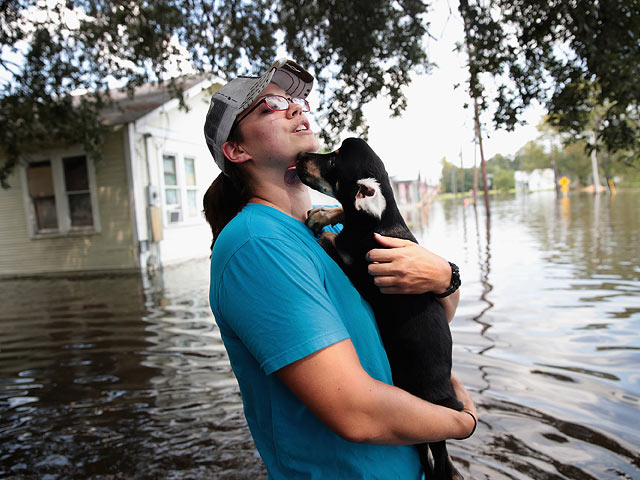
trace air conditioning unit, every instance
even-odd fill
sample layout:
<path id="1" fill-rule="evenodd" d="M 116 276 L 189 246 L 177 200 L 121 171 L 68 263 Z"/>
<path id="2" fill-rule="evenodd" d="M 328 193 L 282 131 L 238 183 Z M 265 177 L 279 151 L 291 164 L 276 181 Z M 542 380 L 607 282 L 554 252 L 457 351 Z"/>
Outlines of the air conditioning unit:
<path id="1" fill-rule="evenodd" d="M 182 214 L 181 210 L 174 210 L 172 211 L 168 211 L 168 220 L 170 224 L 173 223 L 177 223 L 182 221 Z"/>

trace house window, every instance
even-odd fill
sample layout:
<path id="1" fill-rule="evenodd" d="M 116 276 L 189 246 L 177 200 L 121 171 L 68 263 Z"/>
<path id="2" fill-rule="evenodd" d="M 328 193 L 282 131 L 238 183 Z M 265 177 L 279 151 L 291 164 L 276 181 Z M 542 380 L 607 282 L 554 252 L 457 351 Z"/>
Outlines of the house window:
<path id="1" fill-rule="evenodd" d="M 52 172 L 51 162 L 47 160 L 28 164 L 27 173 L 28 189 L 35 215 L 36 229 L 37 232 L 58 231 L 58 222 L 56 208 L 56 203 Z"/>
<path id="2" fill-rule="evenodd" d="M 165 211 L 165 217 L 168 224 L 173 224 L 182 222 L 186 219 L 190 219 L 197 218 L 199 214 L 198 203 L 198 192 L 195 167 L 195 158 L 188 156 L 182 156 L 174 154 L 163 154 L 163 161 L 164 187 Z"/>
<path id="3" fill-rule="evenodd" d="M 93 226 L 93 219 L 91 203 L 91 194 L 89 186 L 86 158 L 82 156 L 63 158 L 63 163 L 66 192 L 69 210 L 69 214 L 72 227 L 89 227 Z"/>
<path id="4" fill-rule="evenodd" d="M 34 235 L 57 234 L 62 234 L 97 230 L 95 187 L 92 187 L 90 166 L 85 155 L 53 156 L 49 159 L 31 162 L 27 163 L 25 176 L 30 216 L 31 230 Z"/>
<path id="5" fill-rule="evenodd" d="M 182 221 L 182 211 L 180 199 L 180 189 L 178 183 L 178 179 L 176 161 L 176 155 L 165 155 L 163 157 L 164 180 L 165 192 L 165 201 L 167 208 L 167 223 L 176 223 Z"/>
<path id="6" fill-rule="evenodd" d="M 187 202 L 187 213 L 189 217 L 197 217 L 199 212 L 197 201 L 197 188 L 195 170 L 195 158 L 185 157 L 184 156 L 185 179 Z"/>

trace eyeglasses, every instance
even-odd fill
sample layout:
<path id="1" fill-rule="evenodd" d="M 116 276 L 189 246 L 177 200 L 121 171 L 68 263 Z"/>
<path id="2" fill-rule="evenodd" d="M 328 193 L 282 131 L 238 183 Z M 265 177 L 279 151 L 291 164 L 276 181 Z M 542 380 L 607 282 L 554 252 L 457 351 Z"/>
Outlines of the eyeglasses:
<path id="1" fill-rule="evenodd" d="M 237 120 L 234 125 L 234 128 L 246 117 L 259 106 L 264 103 L 267 108 L 272 111 L 281 111 L 288 110 L 291 103 L 298 105 L 302 107 L 302 112 L 309 112 L 310 108 L 309 104 L 305 98 L 289 98 L 279 95 L 266 95 L 255 105 Z"/>

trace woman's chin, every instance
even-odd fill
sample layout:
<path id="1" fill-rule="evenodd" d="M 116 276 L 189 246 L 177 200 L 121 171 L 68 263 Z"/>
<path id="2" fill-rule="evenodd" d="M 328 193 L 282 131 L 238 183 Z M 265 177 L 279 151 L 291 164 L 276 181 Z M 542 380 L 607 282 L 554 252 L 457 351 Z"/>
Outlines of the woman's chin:
<path id="1" fill-rule="evenodd" d="M 317 139 L 314 134 L 313 138 L 312 147 L 312 149 L 307 151 L 311 152 L 315 152 L 314 153 L 318 151 L 320 147 L 320 143 L 318 139 Z"/>
<path id="2" fill-rule="evenodd" d="M 313 132 L 304 133 L 303 140 L 303 144 L 301 147 L 301 151 L 308 152 L 316 152 L 320 147 L 320 143 L 319 141 Z"/>

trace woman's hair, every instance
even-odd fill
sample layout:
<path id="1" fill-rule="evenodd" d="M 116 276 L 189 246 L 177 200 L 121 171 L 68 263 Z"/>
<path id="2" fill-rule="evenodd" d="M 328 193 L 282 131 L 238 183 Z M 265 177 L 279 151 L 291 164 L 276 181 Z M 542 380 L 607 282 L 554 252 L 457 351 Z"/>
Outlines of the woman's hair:
<path id="1" fill-rule="evenodd" d="M 244 170 L 234 163 L 225 158 L 225 173 L 220 173 L 210 186 L 204 196 L 203 201 L 204 215 L 211 228 L 213 237 L 211 246 L 212 250 L 218 236 L 222 230 L 239 212 L 245 206 L 252 195 L 247 180 Z M 235 128 L 231 133 L 228 142 L 239 142 L 243 140 L 239 129 Z"/>

